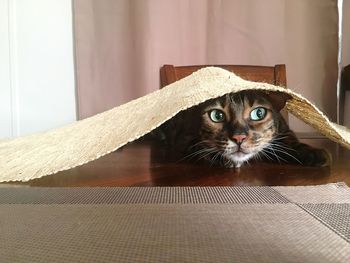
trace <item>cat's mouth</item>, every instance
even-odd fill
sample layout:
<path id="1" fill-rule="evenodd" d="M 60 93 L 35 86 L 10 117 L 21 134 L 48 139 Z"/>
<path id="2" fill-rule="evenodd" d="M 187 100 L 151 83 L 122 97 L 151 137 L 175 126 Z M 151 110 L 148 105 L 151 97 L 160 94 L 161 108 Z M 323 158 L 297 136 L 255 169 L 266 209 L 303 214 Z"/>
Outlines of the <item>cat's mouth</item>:
<path id="1" fill-rule="evenodd" d="M 227 146 L 226 151 L 228 154 L 232 154 L 243 155 L 248 154 L 250 153 L 246 151 L 246 150 L 239 146 L 235 146 L 237 147 L 228 147 Z"/>
<path id="2" fill-rule="evenodd" d="M 235 160 L 245 160 L 250 158 L 253 154 L 254 153 L 250 151 L 248 151 L 252 149 L 244 149 L 244 148 L 240 146 L 235 146 L 237 147 L 230 147 L 226 148 L 225 155 L 229 157 L 231 160 L 231 158 Z"/>
<path id="3" fill-rule="evenodd" d="M 236 150 L 236 153 L 246 153 L 241 147 L 237 147 L 239 148 Z"/>
<path id="4" fill-rule="evenodd" d="M 227 159 L 228 160 L 233 163 L 236 168 L 237 166 L 237 168 L 241 166 L 241 164 L 249 160 L 253 155 L 252 153 L 244 151 L 243 149 L 239 148 L 232 151 L 226 151 L 224 155 Z"/>
<path id="5" fill-rule="evenodd" d="M 251 153 L 246 151 L 243 149 L 239 147 L 240 148 L 232 149 L 227 149 L 226 151 L 226 155 L 230 156 L 234 158 L 244 158 L 249 155 L 251 155 Z"/>

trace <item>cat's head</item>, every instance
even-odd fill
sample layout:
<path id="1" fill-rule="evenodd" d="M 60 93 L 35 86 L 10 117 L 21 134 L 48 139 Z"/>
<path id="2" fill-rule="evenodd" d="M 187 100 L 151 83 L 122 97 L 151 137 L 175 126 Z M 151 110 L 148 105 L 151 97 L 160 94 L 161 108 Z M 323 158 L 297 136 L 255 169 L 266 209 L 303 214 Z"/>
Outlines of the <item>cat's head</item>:
<path id="1" fill-rule="evenodd" d="M 200 141 L 201 147 L 206 148 L 212 151 L 210 158 L 222 158 L 225 163 L 225 166 L 238 167 L 262 151 L 273 139 L 277 131 L 278 119 L 282 117 L 279 112 L 284 105 L 285 101 L 277 99 L 272 96 L 262 92 L 254 91 L 243 91 L 241 92 L 227 95 L 217 99 L 212 100 L 203 104 L 201 108 L 202 120 L 200 132 Z"/>

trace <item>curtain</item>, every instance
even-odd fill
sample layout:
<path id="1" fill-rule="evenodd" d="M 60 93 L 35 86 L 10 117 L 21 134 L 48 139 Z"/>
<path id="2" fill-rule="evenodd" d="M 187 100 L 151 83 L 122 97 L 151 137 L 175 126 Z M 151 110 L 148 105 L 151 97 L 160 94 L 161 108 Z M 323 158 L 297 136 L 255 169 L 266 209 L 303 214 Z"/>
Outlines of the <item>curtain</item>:
<path id="1" fill-rule="evenodd" d="M 207 64 L 272 65 L 286 63 L 288 88 L 302 94 L 318 105 L 332 120 L 336 120 L 336 99 L 338 36 L 338 17 L 336 0 L 206 0 L 73 0 L 76 59 L 76 73 L 79 119 L 85 118 L 146 94 L 159 88 L 159 68 L 164 64 L 184 65 Z M 291 127 L 298 131 L 310 131 L 311 129 L 294 118 L 290 118 Z"/>

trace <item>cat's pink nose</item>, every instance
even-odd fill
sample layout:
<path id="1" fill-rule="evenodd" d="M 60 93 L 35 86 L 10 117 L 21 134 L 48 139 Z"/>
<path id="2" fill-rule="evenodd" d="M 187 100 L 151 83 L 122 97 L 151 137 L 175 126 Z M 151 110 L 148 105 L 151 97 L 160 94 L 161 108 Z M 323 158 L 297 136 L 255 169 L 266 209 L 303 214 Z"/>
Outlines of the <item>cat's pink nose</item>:
<path id="1" fill-rule="evenodd" d="M 232 138 L 237 144 L 242 144 L 242 143 L 247 137 L 247 136 L 243 134 L 239 134 L 237 135 L 233 135 Z"/>

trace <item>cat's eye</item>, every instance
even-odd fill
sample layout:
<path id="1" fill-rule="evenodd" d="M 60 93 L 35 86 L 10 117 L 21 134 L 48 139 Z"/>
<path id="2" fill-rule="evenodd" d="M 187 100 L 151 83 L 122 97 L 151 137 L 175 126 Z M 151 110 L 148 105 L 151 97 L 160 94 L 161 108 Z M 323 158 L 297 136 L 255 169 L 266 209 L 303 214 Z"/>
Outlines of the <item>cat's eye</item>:
<path id="1" fill-rule="evenodd" d="M 253 109 L 250 114 L 250 119 L 254 121 L 259 121 L 265 118 L 267 113 L 267 110 L 266 109 L 262 107 L 258 107 L 258 108 Z"/>
<path id="2" fill-rule="evenodd" d="M 212 121 L 217 123 L 219 122 L 223 122 L 225 119 L 225 113 L 223 111 L 216 109 L 209 111 L 209 116 Z"/>

